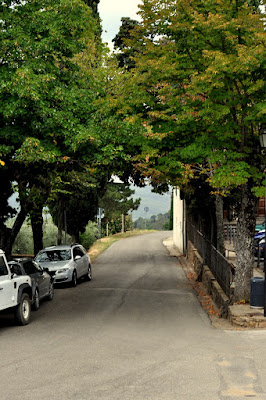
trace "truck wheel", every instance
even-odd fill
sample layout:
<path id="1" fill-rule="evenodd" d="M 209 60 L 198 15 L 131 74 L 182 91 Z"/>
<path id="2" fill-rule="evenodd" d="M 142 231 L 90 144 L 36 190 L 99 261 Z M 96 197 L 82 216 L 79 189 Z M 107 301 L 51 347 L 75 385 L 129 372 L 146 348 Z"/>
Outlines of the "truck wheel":
<path id="1" fill-rule="evenodd" d="M 54 296 L 54 289 L 53 284 L 54 283 L 50 282 L 49 293 L 47 297 L 47 300 L 52 301 Z"/>
<path id="2" fill-rule="evenodd" d="M 40 306 L 40 302 L 39 293 L 37 289 L 36 288 L 34 295 L 34 297 L 32 307 L 34 311 L 37 311 L 38 310 Z"/>
<path id="3" fill-rule="evenodd" d="M 29 296 L 27 293 L 23 293 L 21 297 L 20 303 L 16 306 L 15 311 L 15 320 L 18 325 L 26 325 L 28 324 L 30 320 L 31 308 L 31 304 Z"/>

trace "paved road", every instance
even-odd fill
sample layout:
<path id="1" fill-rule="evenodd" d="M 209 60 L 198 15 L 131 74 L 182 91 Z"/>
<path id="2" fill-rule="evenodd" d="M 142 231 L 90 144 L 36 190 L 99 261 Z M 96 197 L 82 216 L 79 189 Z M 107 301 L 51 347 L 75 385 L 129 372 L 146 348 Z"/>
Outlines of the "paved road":
<path id="1" fill-rule="evenodd" d="M 0 317 L 0 400 L 97 400 L 193 400 L 266 399 L 266 331 L 236 331 L 214 329 L 202 309 L 176 258 L 170 256 L 161 241 L 169 236 L 169 232 L 160 232 L 118 241 L 98 259 L 93 268 L 93 281 L 80 283 L 76 288 L 57 289 L 53 303 L 45 302 L 33 316 L 31 324 L 25 327 L 12 327 L 12 319 Z"/>

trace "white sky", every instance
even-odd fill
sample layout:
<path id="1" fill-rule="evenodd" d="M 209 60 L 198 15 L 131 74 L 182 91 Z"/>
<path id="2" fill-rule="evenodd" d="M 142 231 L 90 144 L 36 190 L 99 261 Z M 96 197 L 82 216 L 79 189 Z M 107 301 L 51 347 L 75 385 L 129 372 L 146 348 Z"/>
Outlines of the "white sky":
<path id="1" fill-rule="evenodd" d="M 139 19 L 139 16 L 137 16 L 138 6 L 141 2 L 141 0 L 100 0 L 98 8 L 100 16 L 102 23 L 103 32 L 102 37 L 103 41 L 108 43 L 110 48 L 112 48 L 111 42 L 118 32 L 121 24 L 121 17 L 129 17 L 133 19 Z"/>

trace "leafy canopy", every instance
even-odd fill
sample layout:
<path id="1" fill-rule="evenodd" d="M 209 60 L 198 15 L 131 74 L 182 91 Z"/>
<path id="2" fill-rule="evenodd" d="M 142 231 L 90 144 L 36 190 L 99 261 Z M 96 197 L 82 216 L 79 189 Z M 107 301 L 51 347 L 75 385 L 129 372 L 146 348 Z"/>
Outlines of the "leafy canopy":
<path id="1" fill-rule="evenodd" d="M 149 0 L 140 5 L 142 22 L 134 31 L 135 39 L 130 42 L 135 51 L 132 58 L 136 66 L 132 73 L 124 74 L 124 85 L 120 87 L 115 95 L 117 111 L 129 118 L 134 115 L 135 120 L 140 119 L 146 127 L 148 141 L 142 155 L 137 159 L 138 167 L 157 184 L 164 181 L 174 184 L 186 184 L 188 179 L 198 174 L 204 175 L 214 190 L 226 192 L 252 179 L 255 187 L 261 186 L 263 176 L 262 166 L 264 162 L 259 146 L 259 131 L 265 120 L 265 63 L 266 57 L 264 20 L 255 3 L 249 4 L 242 0 L 234 1 L 205 1 L 193 0 L 185 3 L 180 0 Z"/>

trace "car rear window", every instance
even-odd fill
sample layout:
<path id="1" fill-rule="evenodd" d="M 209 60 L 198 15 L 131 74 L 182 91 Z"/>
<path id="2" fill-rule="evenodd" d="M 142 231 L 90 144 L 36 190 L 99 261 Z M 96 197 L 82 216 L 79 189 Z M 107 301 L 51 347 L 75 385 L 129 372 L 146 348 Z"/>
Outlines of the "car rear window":
<path id="1" fill-rule="evenodd" d="M 38 262 L 44 262 L 59 261 L 63 261 L 70 260 L 71 258 L 71 254 L 70 250 L 66 249 L 64 250 L 56 250 L 46 251 L 42 252 L 37 255 L 36 260 Z"/>

